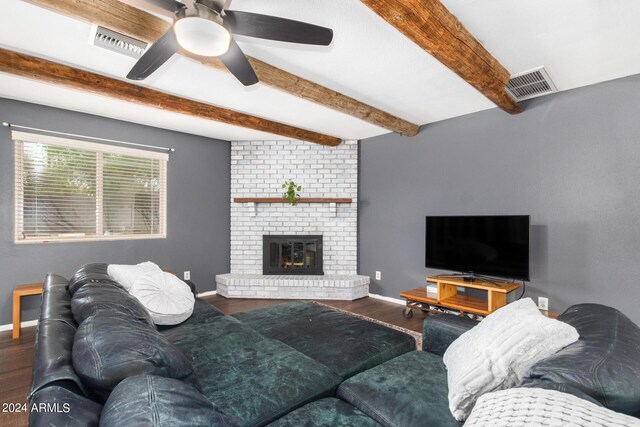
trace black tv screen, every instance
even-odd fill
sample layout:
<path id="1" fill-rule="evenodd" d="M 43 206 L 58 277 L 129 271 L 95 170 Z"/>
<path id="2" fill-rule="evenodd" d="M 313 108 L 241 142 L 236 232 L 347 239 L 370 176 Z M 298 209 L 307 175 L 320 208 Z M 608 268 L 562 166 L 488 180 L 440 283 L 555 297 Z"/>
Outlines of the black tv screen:
<path id="1" fill-rule="evenodd" d="M 523 280 L 529 280 L 529 216 L 426 216 L 426 267 L 430 268 Z"/>

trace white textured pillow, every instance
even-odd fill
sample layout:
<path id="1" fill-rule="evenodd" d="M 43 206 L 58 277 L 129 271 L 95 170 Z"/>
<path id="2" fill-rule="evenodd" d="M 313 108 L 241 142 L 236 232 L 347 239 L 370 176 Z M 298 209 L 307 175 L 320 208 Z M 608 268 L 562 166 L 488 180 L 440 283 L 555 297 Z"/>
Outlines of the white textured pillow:
<path id="1" fill-rule="evenodd" d="M 108 265 L 107 270 L 108 275 L 121 285 L 127 290 L 130 290 L 137 278 L 151 272 L 162 272 L 159 266 L 152 262 L 148 261 L 134 265 L 122 265 L 112 264 Z"/>
<path id="2" fill-rule="evenodd" d="M 195 302 L 195 298 L 188 285 L 170 273 L 162 272 L 152 272 L 137 278 L 129 292 L 140 301 L 149 312 L 156 325 L 173 325 L 181 323 L 191 316 Z"/>
<path id="3" fill-rule="evenodd" d="M 454 417 L 460 421 L 466 419 L 477 399 L 485 393 L 512 387 L 519 384 L 533 365 L 579 339 L 579 335 L 575 328 L 563 322 L 545 317 L 529 297 L 509 304 L 488 316 L 475 327 L 463 334 L 451 344 L 445 353 L 443 359 L 448 371 L 449 407 Z"/>
<path id="4" fill-rule="evenodd" d="M 524 426 L 555 426 L 562 427 L 566 426 L 583 427 L 623 427 L 640 426 L 640 419 L 624 415 L 569 394 L 553 390 L 533 388 L 514 388 L 485 394 L 479 398 L 464 427 L 479 427 L 492 426 L 501 427 Z"/>

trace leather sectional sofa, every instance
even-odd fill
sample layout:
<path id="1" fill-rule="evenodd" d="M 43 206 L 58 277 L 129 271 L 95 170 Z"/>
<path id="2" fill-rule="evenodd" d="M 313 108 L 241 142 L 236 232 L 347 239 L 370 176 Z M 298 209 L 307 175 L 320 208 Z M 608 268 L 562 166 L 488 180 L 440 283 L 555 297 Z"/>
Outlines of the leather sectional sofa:
<path id="1" fill-rule="evenodd" d="M 176 408 L 182 414 L 184 425 L 193 425 L 193 414 L 205 413 L 202 425 L 257 426 L 266 425 L 311 402 L 334 397 L 337 386 L 349 377 L 416 348 L 415 340 L 407 334 L 347 315 L 318 304 L 295 302 L 281 306 L 271 316 L 278 317 L 282 329 L 265 335 L 248 323 L 224 314 L 208 303 L 197 298 L 193 313 L 188 320 L 177 326 L 152 328 L 133 298 L 107 275 L 105 265 L 93 264 L 82 267 L 71 280 L 52 274 L 46 277 L 38 329 L 30 399 L 32 403 L 66 405 L 70 411 L 32 412 L 29 425 L 39 426 L 128 425 L 150 425 L 143 419 L 162 420 L 165 415 L 175 417 Z M 120 383 L 112 392 L 123 397 L 121 402 L 111 404 L 112 385 Z M 153 402 L 137 401 L 133 398 L 153 393 Z M 203 401 L 210 402 L 211 410 L 204 411 Z M 146 414 L 144 408 L 151 406 L 156 413 Z M 176 425 L 173 419 L 161 425 Z M 126 405 L 128 399 L 138 405 Z M 266 312 L 258 310 L 256 316 Z M 171 377 L 169 382 L 161 377 Z"/>
<path id="2" fill-rule="evenodd" d="M 313 303 L 292 302 L 229 317 L 198 298 L 192 316 L 179 326 L 152 328 L 124 290 L 107 275 L 104 264 L 93 264 L 83 267 L 70 281 L 53 273 L 46 277 L 36 345 L 30 401 L 35 404 L 55 404 L 68 410 L 30 413 L 31 426 L 159 425 L 282 426 L 458 426 L 448 409 L 446 371 L 441 357 L 449 344 L 477 322 L 456 316 L 440 315 L 425 319 L 422 351 L 416 351 L 412 336 Z M 535 366 L 524 386 L 550 388 L 571 393 L 626 414 L 640 416 L 640 329 L 616 310 L 599 305 L 583 304 L 568 309 L 560 318 L 578 328 L 581 340 Z M 137 357 L 132 348 L 142 343 L 128 343 L 126 339 L 140 333 L 149 357 L 109 370 L 96 370 L 95 364 L 108 358 Z M 158 353 L 169 354 L 169 347 L 178 349 L 179 354 L 163 359 L 164 366 L 153 358 L 159 357 L 147 348 L 160 343 Z M 77 351 L 89 342 L 101 351 Z M 119 383 L 112 391 L 110 383 Z"/>

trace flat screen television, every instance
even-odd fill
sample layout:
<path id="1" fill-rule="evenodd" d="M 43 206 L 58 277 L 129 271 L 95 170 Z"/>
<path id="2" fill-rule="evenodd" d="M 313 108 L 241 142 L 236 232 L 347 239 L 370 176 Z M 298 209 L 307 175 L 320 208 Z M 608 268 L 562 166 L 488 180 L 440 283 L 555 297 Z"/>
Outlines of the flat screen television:
<path id="1" fill-rule="evenodd" d="M 529 281 L 529 227 L 530 217 L 525 215 L 516 215 L 512 216 L 426 216 L 426 260 L 425 264 L 427 268 L 441 269 L 468 274 L 483 275 Z"/>

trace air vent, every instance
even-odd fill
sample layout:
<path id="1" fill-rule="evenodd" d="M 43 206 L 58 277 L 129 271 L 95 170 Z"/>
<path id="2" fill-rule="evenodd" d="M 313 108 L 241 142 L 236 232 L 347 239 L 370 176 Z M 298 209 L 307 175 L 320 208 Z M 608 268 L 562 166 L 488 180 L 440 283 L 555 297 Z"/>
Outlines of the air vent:
<path id="1" fill-rule="evenodd" d="M 92 32 L 90 38 L 90 44 L 135 58 L 139 58 L 144 52 L 147 46 L 147 43 L 103 27 L 94 25 L 92 28 Z"/>
<path id="2" fill-rule="evenodd" d="M 507 92 L 517 101 L 521 101 L 557 92 L 557 88 L 556 87 L 550 78 L 544 67 L 539 67 L 539 68 L 512 76 L 506 87 Z"/>

